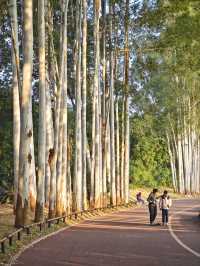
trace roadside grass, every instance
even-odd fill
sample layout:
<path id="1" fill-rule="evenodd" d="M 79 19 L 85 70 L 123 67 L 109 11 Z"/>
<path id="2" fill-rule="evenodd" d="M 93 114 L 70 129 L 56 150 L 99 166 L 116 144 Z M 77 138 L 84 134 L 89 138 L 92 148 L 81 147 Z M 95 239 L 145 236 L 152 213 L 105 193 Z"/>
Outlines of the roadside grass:
<path id="1" fill-rule="evenodd" d="M 46 228 L 44 231 L 40 232 L 38 228 L 32 228 L 31 232 L 28 236 L 26 233 L 23 234 L 22 239 L 21 241 L 15 240 L 17 241 L 14 241 L 12 246 L 9 246 L 8 242 L 6 248 L 6 253 L 0 253 L 0 265 L 7 265 L 13 257 L 14 256 L 21 250 L 23 250 L 23 248 L 35 240 L 38 239 L 43 236 L 47 235 L 64 227 L 66 227 L 66 224 L 60 224 L 58 225 L 56 224 L 49 228 Z"/>
<path id="2" fill-rule="evenodd" d="M 14 222 L 14 219 L 13 208 L 11 204 L 0 204 L 0 239 L 2 239 L 6 234 L 11 233 L 16 230 L 13 226 Z"/>

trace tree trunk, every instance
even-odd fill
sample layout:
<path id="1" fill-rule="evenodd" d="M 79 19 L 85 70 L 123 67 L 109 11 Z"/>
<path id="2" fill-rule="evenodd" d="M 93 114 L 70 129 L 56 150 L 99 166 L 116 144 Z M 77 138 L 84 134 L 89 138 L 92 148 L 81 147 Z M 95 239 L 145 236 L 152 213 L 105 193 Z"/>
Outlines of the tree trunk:
<path id="1" fill-rule="evenodd" d="M 19 165 L 19 159 L 20 137 L 20 95 L 19 91 L 20 89 L 19 85 L 20 81 L 19 72 L 19 51 L 18 30 L 17 9 L 17 7 L 16 0 L 10 0 L 9 4 L 10 8 L 9 10 L 11 19 L 12 41 L 12 66 L 13 78 L 12 82 L 13 102 L 13 148 L 14 180 L 14 212 L 16 208 L 17 194 L 18 187 Z"/>
<path id="2" fill-rule="evenodd" d="M 166 137 L 167 141 L 168 151 L 170 159 L 171 170 L 172 178 L 172 182 L 175 193 L 177 189 L 176 184 L 176 173 L 175 175 L 176 171 L 174 161 L 174 155 L 171 148 L 170 138 L 168 133 L 166 133 Z"/>
<path id="3" fill-rule="evenodd" d="M 116 204 L 116 185 L 115 166 L 115 137 L 114 118 L 114 92 L 113 94 L 114 88 L 114 78 L 113 74 L 114 68 L 113 70 L 114 64 L 113 52 L 111 52 L 110 63 L 110 153 L 111 151 L 110 157 L 111 161 L 110 159 L 111 166 L 110 164 L 111 170 L 111 205 L 115 206 Z"/>
<path id="4" fill-rule="evenodd" d="M 109 51 L 109 65 L 110 77 L 109 75 L 110 81 L 109 88 L 110 114 L 109 118 L 111 119 L 109 120 L 110 126 L 110 133 L 109 137 L 110 141 L 110 175 L 111 173 L 110 180 L 111 184 L 110 185 L 110 201 L 111 205 L 115 206 L 116 204 L 116 190 L 115 169 L 115 147 L 114 130 L 115 132 L 114 125 L 114 67 L 113 46 L 113 22 L 112 24 L 113 16 L 113 8 L 112 10 L 113 5 L 112 1 L 109 1 Z"/>
<path id="5" fill-rule="evenodd" d="M 30 153 L 32 158 L 30 166 L 30 170 L 28 188 L 27 193 L 28 193 L 30 208 L 33 213 L 35 211 L 37 194 L 36 177 L 35 159 L 34 144 L 34 137 L 32 133 L 31 140 L 30 149 Z M 32 109 L 32 99 L 31 101 L 29 111 L 29 113 L 30 127 L 33 128 L 33 124 Z"/>
<path id="6" fill-rule="evenodd" d="M 59 128 L 59 132 L 58 149 L 57 167 L 56 184 L 56 215 L 57 217 L 62 216 L 62 205 L 61 201 L 62 193 L 62 165 L 63 159 L 62 161 L 63 155 L 62 156 L 63 147 L 63 104 L 64 106 L 63 97 L 63 90 L 62 90 L 60 114 Z"/>
<path id="7" fill-rule="evenodd" d="M 115 108 L 115 113 L 116 129 L 116 160 L 116 194 L 117 204 L 118 206 L 121 202 L 120 193 L 120 153 L 119 136 L 119 121 L 118 104 L 118 99 L 116 99 Z"/>
<path id="8" fill-rule="evenodd" d="M 65 154 L 63 156 L 63 152 L 63 150 L 66 154 L 67 145 L 65 148 L 63 141 L 66 143 L 65 138 L 68 136 L 64 136 L 64 128 L 66 125 L 66 110 L 67 106 L 66 105 L 67 101 L 66 96 L 67 91 L 66 90 L 66 81 L 67 83 L 66 76 L 67 54 L 67 16 L 68 4 L 68 0 L 63 1 L 63 2 L 61 7 L 63 11 L 62 16 L 62 27 L 61 32 L 60 41 L 62 45 L 62 51 L 61 55 L 63 58 L 62 72 L 62 76 L 60 78 L 62 79 L 61 83 L 62 85 L 60 113 L 59 130 L 59 146 L 57 164 L 57 176 L 56 185 L 57 183 L 56 190 L 56 215 L 58 216 L 62 216 L 64 211 L 66 187 L 65 179 L 66 177 L 66 163 L 63 159 L 63 157 L 64 156 L 65 159 Z M 65 134 L 66 132 L 66 127 L 65 129 Z M 65 177 L 62 175 L 65 174 Z M 64 167 L 63 165 L 64 162 Z"/>
<path id="9" fill-rule="evenodd" d="M 95 145 L 95 161 L 94 182 L 94 207 L 96 208 L 100 207 L 100 155 L 101 151 L 100 138 L 100 118 L 101 116 L 100 111 L 100 107 L 99 86 L 99 68 L 100 60 L 99 55 L 100 57 L 99 44 L 100 46 L 99 39 L 99 28 L 100 6 L 100 1 L 98 0 L 94 0 L 94 53 L 94 59 L 95 63 L 94 70 L 94 91 L 95 113 Z"/>
<path id="10" fill-rule="evenodd" d="M 87 82 L 87 0 L 83 0 L 83 30 L 82 53 L 82 66 L 83 70 L 82 77 L 82 163 L 83 183 L 83 209 L 86 210 L 88 206 L 87 201 L 87 178 L 86 180 L 87 172 L 86 158 L 87 154 L 87 145 L 86 124 L 86 102 Z"/>
<path id="11" fill-rule="evenodd" d="M 90 185 L 90 208 L 94 208 L 94 199 L 95 177 L 95 154 L 96 150 L 95 143 L 95 115 L 96 111 L 95 96 L 95 92 L 93 87 L 92 96 L 92 141 L 91 139 L 92 145 L 91 162 L 91 168 Z"/>
<path id="12" fill-rule="evenodd" d="M 72 184 L 71 179 L 71 169 L 70 165 L 71 161 L 71 149 L 72 151 L 71 144 L 68 136 L 67 147 L 67 179 L 66 190 L 67 196 L 66 194 L 67 200 L 67 214 L 70 214 L 72 209 L 72 192 L 71 188 Z"/>
<path id="13" fill-rule="evenodd" d="M 63 111 L 62 109 L 63 115 L 63 138 L 62 165 L 62 173 L 61 192 L 62 215 L 63 214 L 65 214 L 68 210 L 68 201 L 67 194 L 69 190 L 68 186 L 67 179 L 68 159 L 68 133 L 68 128 L 67 130 L 68 124 L 67 117 L 68 113 L 67 102 L 68 99 L 67 94 L 67 45 L 67 12 L 63 15 L 65 16 L 66 24 L 66 32 L 64 38 L 65 38 L 64 43 L 65 41 L 65 55 L 66 53 L 65 61 L 64 65 L 65 65 L 64 77 L 63 86 Z M 68 1 L 67 1 L 67 7 L 68 5 Z M 70 185 L 71 187 L 71 182 Z"/>
<path id="14" fill-rule="evenodd" d="M 25 225 L 28 221 L 28 214 L 29 200 L 27 191 L 29 191 L 28 187 L 29 183 L 29 177 L 32 158 L 29 148 L 31 144 L 31 139 L 33 132 L 32 124 L 29 118 L 30 118 L 29 113 L 31 101 L 32 75 L 33 46 L 33 35 L 32 4 L 32 0 L 25 0 L 23 7 L 23 34 L 24 38 L 23 49 L 24 60 L 23 69 L 22 95 L 21 102 L 21 129 L 20 134 L 21 138 L 20 143 L 20 150 L 19 173 L 19 178 L 16 209 L 15 226 L 18 227 Z"/>
<path id="15" fill-rule="evenodd" d="M 52 14 L 50 6 L 50 3 L 46 1 L 47 18 L 48 22 L 47 24 L 48 38 L 48 67 L 46 71 L 46 75 L 48 82 L 46 82 L 46 109 L 45 113 L 46 117 L 46 158 L 45 179 L 45 205 L 49 208 L 50 189 L 51 177 L 51 168 L 50 166 L 51 162 L 50 158 L 54 147 L 54 137 L 53 116 L 53 107 L 52 101 L 53 97 L 51 96 L 51 92 L 55 90 L 54 89 L 53 87 L 56 81 L 55 80 L 54 65 L 52 53 L 52 33 L 53 29 L 52 18 Z"/>
<path id="16" fill-rule="evenodd" d="M 54 132 L 53 131 L 53 119 L 52 115 L 51 102 L 50 89 L 49 85 L 46 84 L 46 108 L 45 112 L 46 118 L 46 158 L 45 177 L 45 204 L 47 208 L 49 205 L 50 187 L 51 174 L 49 162 L 49 155 L 50 153 L 53 149 Z"/>
<path id="17" fill-rule="evenodd" d="M 45 165 L 46 143 L 46 119 L 45 115 L 46 105 L 46 86 L 45 81 L 46 83 L 45 66 L 45 0 L 39 0 L 38 3 L 38 30 L 39 52 L 39 116 L 38 139 L 38 171 L 37 178 L 38 176 L 37 183 L 37 196 L 35 216 L 35 222 L 41 221 L 44 219 L 44 215 L 45 193 Z"/>
<path id="18" fill-rule="evenodd" d="M 64 89 L 63 94 L 63 102 L 64 100 L 63 107 L 63 136 L 62 145 L 63 143 L 62 150 L 62 171 L 61 190 L 61 198 L 62 214 L 65 214 L 67 211 L 67 170 L 68 164 L 67 147 L 68 143 L 67 142 L 67 73 L 65 75 L 65 79 L 63 89 Z M 67 67 L 66 65 L 66 69 L 65 72 L 67 72 Z"/>
<path id="19" fill-rule="evenodd" d="M 124 117 L 125 119 L 124 112 L 124 108 L 125 110 L 124 106 L 125 102 L 124 104 L 124 96 L 123 94 L 122 100 L 122 104 L 121 121 L 122 121 L 121 124 L 121 156 L 120 173 L 120 185 L 121 199 L 124 204 L 125 185 L 124 170 L 124 158 L 125 160 L 124 151 L 124 145 L 125 133 L 124 129 L 125 131 L 125 124 Z"/>
<path id="20" fill-rule="evenodd" d="M 82 183 L 83 179 L 82 172 L 82 134 L 81 113 L 81 107 L 82 109 L 81 102 L 81 42 L 81 14 L 82 10 L 81 6 L 81 2 L 82 1 L 78 0 L 76 2 L 76 55 L 75 61 L 76 67 L 76 118 L 75 123 L 76 127 L 75 134 L 75 161 L 74 182 L 74 206 L 76 211 L 81 211 L 82 209 Z"/>
<path id="21" fill-rule="evenodd" d="M 129 42 L 128 37 L 129 25 L 129 0 L 126 0 L 125 22 L 125 78 L 124 82 L 125 88 L 125 111 L 124 109 L 125 117 L 125 130 L 124 159 L 124 169 L 125 189 L 125 193 L 124 195 L 125 199 L 125 203 L 128 203 L 129 199 L 129 96 L 128 98 L 129 90 L 129 49 Z"/>
<path id="22" fill-rule="evenodd" d="M 106 126 L 107 122 L 106 117 L 106 6 L 107 2 L 106 0 L 102 0 L 102 21 L 103 19 L 102 26 L 102 39 L 101 43 L 102 45 L 102 84 L 103 82 L 102 89 L 102 179 L 103 207 L 106 207 L 107 203 L 107 180 L 106 157 Z"/>
<path id="23" fill-rule="evenodd" d="M 49 218 L 53 218 L 55 215 L 56 209 L 56 192 L 57 184 L 56 186 L 57 168 L 58 151 L 59 147 L 59 130 L 60 126 L 61 104 L 61 99 L 63 87 L 63 79 L 65 70 L 66 56 L 65 48 L 66 44 L 65 42 L 66 36 L 66 27 L 67 29 L 66 18 L 64 14 L 64 20 L 62 24 L 61 30 L 60 43 L 60 59 L 59 74 L 60 72 L 59 79 L 59 84 L 56 97 L 56 105 L 55 116 L 54 137 L 54 148 L 51 152 L 49 158 L 50 165 L 51 169 L 51 175 L 50 190 L 49 211 Z M 63 3 L 62 10 L 65 15 L 67 13 L 68 5 L 68 0 L 65 0 Z"/>

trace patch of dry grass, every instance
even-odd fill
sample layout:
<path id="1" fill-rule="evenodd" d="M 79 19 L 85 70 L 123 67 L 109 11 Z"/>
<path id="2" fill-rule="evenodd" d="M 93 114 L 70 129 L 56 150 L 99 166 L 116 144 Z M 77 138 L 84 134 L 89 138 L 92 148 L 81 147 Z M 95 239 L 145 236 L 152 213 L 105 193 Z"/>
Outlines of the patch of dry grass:
<path id="1" fill-rule="evenodd" d="M 14 223 L 14 218 L 13 209 L 12 205 L 8 204 L 0 204 L 0 239 L 1 239 L 6 235 L 9 233 L 11 233 L 16 230 L 15 229 L 13 225 Z"/>

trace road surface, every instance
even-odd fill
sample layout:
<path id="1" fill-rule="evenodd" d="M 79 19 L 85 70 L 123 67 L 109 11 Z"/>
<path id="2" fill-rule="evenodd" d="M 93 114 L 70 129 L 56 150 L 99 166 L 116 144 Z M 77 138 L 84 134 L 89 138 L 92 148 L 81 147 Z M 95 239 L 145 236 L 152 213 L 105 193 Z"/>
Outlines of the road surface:
<path id="1" fill-rule="evenodd" d="M 18 258 L 14 265 L 37 266 L 55 266 L 59 265 L 76 266 L 133 266 L 131 265 L 140 266 L 200 266 L 200 222 L 198 219 L 197 214 L 200 207 L 200 200 L 179 200 L 173 202 L 173 207 L 171 211 L 171 224 L 169 227 L 157 226 L 150 226 L 148 223 L 148 212 L 147 207 L 136 208 L 132 208 L 102 217 L 97 217 L 93 220 L 88 220 L 80 224 L 67 229 L 36 244 L 32 247 L 25 250 Z M 160 222 L 160 212 L 157 219 Z"/>

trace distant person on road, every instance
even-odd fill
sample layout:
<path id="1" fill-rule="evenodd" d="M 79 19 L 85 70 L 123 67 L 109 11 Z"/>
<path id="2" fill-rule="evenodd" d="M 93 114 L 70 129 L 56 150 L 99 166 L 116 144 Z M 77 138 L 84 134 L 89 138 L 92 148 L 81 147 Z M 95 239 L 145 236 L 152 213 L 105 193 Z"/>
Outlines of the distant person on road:
<path id="1" fill-rule="evenodd" d="M 144 204 L 144 200 L 142 198 L 142 193 L 140 192 L 138 192 L 136 196 L 137 202 L 139 204 Z"/>
<path id="2" fill-rule="evenodd" d="M 169 213 L 169 209 L 172 205 L 172 201 L 169 195 L 168 196 L 168 191 L 165 190 L 163 194 L 160 198 L 159 205 L 159 207 L 162 212 L 162 225 L 168 225 Z"/>
<path id="3" fill-rule="evenodd" d="M 157 199 L 160 197 L 157 197 L 158 189 L 154 188 L 152 192 L 149 195 L 147 199 L 148 203 L 150 218 L 150 225 L 154 225 L 153 224 L 156 218 L 157 214 Z"/>

